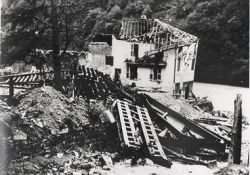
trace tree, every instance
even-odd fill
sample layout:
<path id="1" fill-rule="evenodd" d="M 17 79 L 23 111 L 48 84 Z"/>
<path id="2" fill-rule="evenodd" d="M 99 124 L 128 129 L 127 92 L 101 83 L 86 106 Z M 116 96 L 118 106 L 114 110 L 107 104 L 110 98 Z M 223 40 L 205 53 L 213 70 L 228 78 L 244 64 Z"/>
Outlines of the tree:
<path id="1" fill-rule="evenodd" d="M 91 34 L 92 30 L 84 30 L 89 26 L 95 26 L 96 24 L 95 18 L 90 20 L 86 19 L 91 8 L 97 8 L 104 5 L 107 1 L 103 0 L 98 2 L 94 1 L 57 0 L 13 0 L 9 1 L 5 0 L 2 7 L 2 37 L 2 58 L 1 62 L 8 62 L 10 63 L 18 59 L 23 59 L 29 55 L 33 51 L 37 48 L 44 49 L 51 49 L 52 51 L 53 64 L 55 75 L 55 84 L 59 88 L 61 84 L 61 61 L 69 47 L 80 49 L 76 46 L 82 46 L 86 42 L 85 38 Z"/>

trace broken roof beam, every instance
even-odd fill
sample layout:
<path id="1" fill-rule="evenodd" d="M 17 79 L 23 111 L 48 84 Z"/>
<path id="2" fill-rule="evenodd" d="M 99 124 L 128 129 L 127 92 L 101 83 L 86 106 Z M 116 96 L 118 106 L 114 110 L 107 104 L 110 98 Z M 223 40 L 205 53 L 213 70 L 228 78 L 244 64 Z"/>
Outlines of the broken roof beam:
<path id="1" fill-rule="evenodd" d="M 153 21 L 147 20 L 123 20 L 122 23 L 122 27 L 120 31 L 120 39 L 127 39 L 129 40 L 133 38 L 137 38 L 144 35 L 149 32 L 150 32 L 150 23 Z"/>
<path id="2" fill-rule="evenodd" d="M 207 139 L 211 140 L 212 141 L 219 142 L 222 140 L 227 143 L 228 143 L 228 140 L 209 130 L 196 123 L 189 119 L 176 112 L 172 110 L 167 107 L 149 96 L 145 94 L 143 94 L 150 106 L 151 105 L 152 105 L 156 107 L 160 110 L 164 112 L 168 112 L 169 114 L 174 116 L 175 118 L 181 122 L 182 122 L 187 126 L 191 128 L 196 132 L 197 132 L 203 136 Z"/>
<path id="3" fill-rule="evenodd" d="M 173 34 L 183 41 L 187 44 L 190 44 L 196 41 L 198 38 L 195 36 L 181 30 L 172 26 L 157 19 L 156 19 L 153 21 L 161 25 L 162 26 L 161 30 L 163 31 L 167 31 Z"/>

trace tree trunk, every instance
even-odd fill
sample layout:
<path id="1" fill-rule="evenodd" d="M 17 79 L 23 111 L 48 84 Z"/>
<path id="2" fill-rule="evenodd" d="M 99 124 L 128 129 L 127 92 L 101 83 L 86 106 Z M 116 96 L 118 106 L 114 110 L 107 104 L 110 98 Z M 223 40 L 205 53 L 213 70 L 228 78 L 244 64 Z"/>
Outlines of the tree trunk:
<path id="1" fill-rule="evenodd" d="M 59 32 L 58 19 L 57 8 L 55 4 L 54 0 L 51 0 L 52 15 L 51 20 L 52 18 L 52 40 L 53 58 L 54 76 L 54 80 L 55 86 L 59 91 L 62 87 L 61 70 L 60 50 L 59 43 Z"/>
<path id="2" fill-rule="evenodd" d="M 231 142 L 231 146 L 229 156 L 229 163 L 232 164 L 240 164 L 241 156 L 241 147 L 242 129 L 242 112 L 241 103 L 242 105 L 241 95 L 238 94 L 234 102 L 234 120 L 232 132 Z"/>

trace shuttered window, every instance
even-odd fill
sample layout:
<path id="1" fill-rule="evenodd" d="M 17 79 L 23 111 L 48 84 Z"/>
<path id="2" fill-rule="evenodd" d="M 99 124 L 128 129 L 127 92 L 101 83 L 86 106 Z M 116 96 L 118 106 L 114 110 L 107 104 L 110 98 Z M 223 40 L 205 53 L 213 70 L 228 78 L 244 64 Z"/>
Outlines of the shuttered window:
<path id="1" fill-rule="evenodd" d="M 134 51 L 134 44 L 131 44 L 131 56 L 135 56 Z"/>
<path id="2" fill-rule="evenodd" d="M 161 80 L 161 68 L 153 68 L 152 70 L 151 68 L 150 79 L 151 80 Z"/>
<path id="3" fill-rule="evenodd" d="M 192 60 L 191 70 L 194 70 L 195 64 L 195 56 Z"/>
<path id="4" fill-rule="evenodd" d="M 130 69 L 128 65 L 127 64 L 127 69 L 126 78 L 130 78 Z"/>
<path id="5" fill-rule="evenodd" d="M 127 66 L 127 71 L 126 75 L 128 75 L 125 77 L 132 79 L 137 79 L 138 78 L 138 74 L 137 71 L 138 67 L 137 66 L 133 66 L 129 65 L 131 66 Z"/>
<path id="6" fill-rule="evenodd" d="M 178 58 L 177 65 L 177 71 L 180 71 L 181 60 L 182 59 Z"/>

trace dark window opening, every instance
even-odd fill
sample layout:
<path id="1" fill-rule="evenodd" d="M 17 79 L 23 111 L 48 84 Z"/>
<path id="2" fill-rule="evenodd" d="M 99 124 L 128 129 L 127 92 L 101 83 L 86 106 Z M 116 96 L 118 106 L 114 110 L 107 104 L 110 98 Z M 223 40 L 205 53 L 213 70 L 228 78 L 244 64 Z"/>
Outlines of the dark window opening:
<path id="1" fill-rule="evenodd" d="M 182 55 L 183 47 L 180 47 L 178 50 L 178 54 L 177 67 L 177 71 L 180 71 L 181 63 L 181 59 Z"/>
<path id="2" fill-rule="evenodd" d="M 138 73 L 137 75 L 137 71 L 138 67 L 136 66 L 127 66 L 127 78 L 133 79 L 137 79 Z"/>
<path id="3" fill-rule="evenodd" d="M 176 94 L 181 94 L 180 83 L 176 83 L 175 86 L 175 90 Z"/>
<path id="4" fill-rule="evenodd" d="M 155 60 L 158 61 L 162 61 L 164 56 L 163 50 L 162 52 L 159 52 L 155 54 Z"/>
<path id="5" fill-rule="evenodd" d="M 113 66 L 113 56 L 105 56 L 106 60 L 106 65 L 110 65 Z"/>
<path id="6" fill-rule="evenodd" d="M 120 80 L 121 69 L 117 69 L 116 67 L 115 72 L 115 80 L 114 78 L 115 82 L 119 82 Z"/>
<path id="7" fill-rule="evenodd" d="M 137 79 L 137 67 L 135 66 L 131 66 L 130 69 L 130 79 Z"/>
<path id="8" fill-rule="evenodd" d="M 131 44 L 131 56 L 134 56 L 134 44 Z"/>
<path id="9" fill-rule="evenodd" d="M 150 80 L 161 80 L 161 68 L 153 68 L 153 70 L 151 72 L 150 76 Z"/>
<path id="10" fill-rule="evenodd" d="M 137 44 L 131 44 L 131 56 L 134 56 L 136 60 L 137 58 L 138 60 L 139 52 L 139 45 Z"/>
<path id="11" fill-rule="evenodd" d="M 126 78 L 130 78 L 130 71 L 129 73 L 130 70 L 128 65 L 127 68 Z"/>
<path id="12" fill-rule="evenodd" d="M 138 59 L 138 55 L 139 49 L 138 44 L 134 44 L 134 51 L 135 59 Z"/>
<path id="13" fill-rule="evenodd" d="M 195 57 L 194 59 L 193 57 L 192 62 L 191 70 L 194 70 L 195 64 Z"/>
<path id="14" fill-rule="evenodd" d="M 180 68 L 181 60 L 182 59 L 178 58 L 177 65 L 177 71 L 180 71 Z"/>

